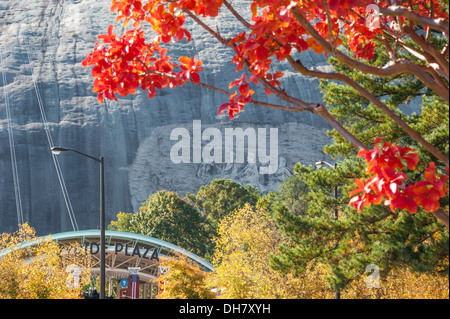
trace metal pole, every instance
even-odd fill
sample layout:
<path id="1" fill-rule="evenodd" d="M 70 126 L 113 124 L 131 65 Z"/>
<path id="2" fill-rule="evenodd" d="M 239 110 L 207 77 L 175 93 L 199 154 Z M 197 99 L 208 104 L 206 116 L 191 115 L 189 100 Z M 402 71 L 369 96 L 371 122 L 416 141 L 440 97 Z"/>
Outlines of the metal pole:
<path id="1" fill-rule="evenodd" d="M 100 299 L 105 299 L 105 200 L 104 177 L 104 158 L 100 156 L 100 230 L 101 234 L 100 239 L 101 251 L 100 274 Z"/>
<path id="2" fill-rule="evenodd" d="M 52 147 L 51 149 L 53 154 L 59 154 L 62 152 L 71 151 L 94 160 L 100 163 L 100 244 L 101 248 L 100 267 L 100 299 L 105 299 L 105 271 L 106 273 L 105 260 L 106 249 L 105 242 L 105 195 L 104 176 L 104 157 L 96 158 L 94 157 L 76 150 L 66 148 L 58 147 Z"/>
<path id="3" fill-rule="evenodd" d="M 340 292 L 338 288 L 335 293 L 335 299 L 340 299 Z"/>
<path id="4" fill-rule="evenodd" d="M 334 219 L 336 219 L 337 221 L 338 217 L 337 200 L 338 194 L 337 195 L 338 188 L 337 190 L 337 186 L 336 184 L 334 191 L 335 202 L 334 209 Z M 334 167 L 336 171 L 337 165 L 337 164 L 336 162 L 334 166 Z"/>
<path id="5" fill-rule="evenodd" d="M 337 191 L 338 191 L 337 185 L 336 184 L 334 191 L 335 202 L 334 207 L 334 219 L 336 220 L 338 219 L 338 215 L 337 202 L 338 195 Z M 335 292 L 335 299 L 340 299 L 340 291 L 338 288 Z M 337 167 L 337 161 L 334 165 L 335 171 Z"/>

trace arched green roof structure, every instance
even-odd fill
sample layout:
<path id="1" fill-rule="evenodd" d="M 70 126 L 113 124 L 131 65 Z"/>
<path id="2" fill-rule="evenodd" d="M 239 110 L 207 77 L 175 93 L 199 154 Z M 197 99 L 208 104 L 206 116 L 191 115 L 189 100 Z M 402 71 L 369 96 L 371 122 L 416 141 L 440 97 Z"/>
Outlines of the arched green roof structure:
<path id="1" fill-rule="evenodd" d="M 209 263 L 195 254 L 183 249 L 178 246 L 156 238 L 132 233 L 117 231 L 105 231 L 105 235 L 106 255 L 105 259 L 106 267 L 106 276 L 110 278 L 114 277 L 119 278 L 123 278 L 128 275 L 128 268 L 140 268 L 139 273 L 141 280 L 147 281 L 151 281 L 155 279 L 159 276 L 159 256 L 173 257 L 180 253 L 184 254 L 192 261 L 196 263 L 205 271 L 213 271 L 213 266 Z M 94 259 L 94 264 L 91 269 L 92 274 L 99 274 L 100 268 L 100 230 L 83 230 L 81 231 L 76 231 L 53 234 L 50 235 L 51 239 L 62 245 L 68 245 L 72 243 L 77 242 L 88 249 Z"/>

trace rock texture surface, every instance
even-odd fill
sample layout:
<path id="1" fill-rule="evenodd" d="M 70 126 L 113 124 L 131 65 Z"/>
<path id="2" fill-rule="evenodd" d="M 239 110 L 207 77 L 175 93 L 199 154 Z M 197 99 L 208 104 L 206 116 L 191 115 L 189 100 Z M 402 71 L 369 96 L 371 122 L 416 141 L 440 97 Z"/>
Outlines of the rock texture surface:
<path id="1" fill-rule="evenodd" d="M 149 100 L 144 92 L 100 105 L 92 91 L 92 80 L 89 68 L 83 68 L 80 63 L 92 49 L 98 35 L 105 32 L 110 24 L 114 24 L 119 33 L 123 29 L 110 11 L 110 0 L 0 0 L 0 48 L 3 54 L 6 83 L 0 82 L 0 232 L 16 230 L 18 222 L 14 188 L 4 88 L 8 94 L 11 113 L 11 130 L 13 134 L 23 216 L 40 234 L 46 234 L 73 230 L 52 156 L 38 99 L 38 93 L 41 98 L 50 136 L 55 146 L 67 147 L 95 156 L 105 156 L 107 223 L 119 212 L 135 212 L 150 193 L 163 189 L 178 191 L 182 196 L 187 192 L 195 192 L 214 177 L 231 177 L 243 183 L 252 184 L 264 192 L 277 187 L 282 178 L 288 175 L 297 161 L 308 164 L 327 159 L 321 150 L 329 140 L 325 133 L 328 127 L 320 117 L 309 113 L 290 113 L 249 105 L 233 122 L 226 116 L 217 116 L 218 106 L 228 100 L 225 96 L 191 85 L 173 90 L 163 90 L 153 99 Z M 232 165 L 199 163 L 173 163 L 170 157 L 170 150 L 176 142 L 169 138 L 173 128 L 185 128 L 192 131 L 193 120 L 201 120 L 203 128 L 216 128 L 222 131 L 227 128 L 278 128 L 278 161 L 279 169 L 276 174 L 262 175 L 258 173 L 259 161 Z M 72 152 L 59 155 L 58 159 L 79 229 L 98 228 L 99 184 L 99 164 Z M 206 70 L 201 74 L 202 81 L 223 88 L 239 76 L 230 62 L 231 52 L 218 44 L 197 25 L 188 24 L 193 37 L 192 42 L 173 47 L 172 57 L 197 55 L 204 62 Z M 285 89 L 306 101 L 313 102 L 322 100 L 317 81 L 285 70 L 282 64 L 279 69 L 286 72 Z M 240 26 L 224 9 L 220 19 L 215 22 L 223 35 L 233 34 Z M 326 67 L 325 59 L 310 52 L 299 56 L 306 66 Z M 257 91 L 257 100 L 273 100 Z M 29 48 L 31 61 L 27 60 L 27 48 Z"/>

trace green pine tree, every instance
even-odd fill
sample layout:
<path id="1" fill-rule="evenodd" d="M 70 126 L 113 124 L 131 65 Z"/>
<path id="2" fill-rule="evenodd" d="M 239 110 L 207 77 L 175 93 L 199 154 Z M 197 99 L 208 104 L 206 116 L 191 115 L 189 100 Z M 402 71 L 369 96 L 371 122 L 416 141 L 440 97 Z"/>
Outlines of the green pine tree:
<path id="1" fill-rule="evenodd" d="M 279 227 L 288 240 L 280 247 L 281 255 L 270 258 L 272 267 L 282 272 L 295 271 L 299 274 L 304 270 L 308 262 L 313 261 L 327 265 L 333 275 L 328 278 L 330 287 L 336 291 L 343 290 L 354 279 L 366 275 L 365 270 L 368 265 L 375 264 L 380 268 L 382 278 L 394 267 L 407 267 L 414 271 L 439 273 L 448 276 L 449 235 L 447 229 L 428 212 L 420 210 L 414 215 L 404 211 L 393 213 L 383 204 L 367 208 L 362 213 L 349 206 L 349 192 L 355 188 L 354 179 L 364 177 L 365 161 L 356 157 L 356 150 L 334 130 L 328 133 L 335 139 L 333 144 L 325 147 L 324 151 L 339 160 L 336 169 L 327 167 L 316 169 L 298 164 L 295 168 L 296 175 L 286 182 L 293 185 L 305 183 L 296 203 L 288 202 L 285 194 L 272 195 L 271 199 Z M 447 155 L 449 151 L 449 105 L 424 87 L 422 83 L 412 76 L 403 75 L 390 78 L 376 78 L 339 64 L 334 58 L 329 60 L 337 72 L 343 72 L 383 100 L 386 104 L 429 141 Z M 321 86 L 326 101 L 330 108 L 330 113 L 361 141 L 370 147 L 378 137 L 384 136 L 390 143 L 416 148 L 421 160 L 416 172 L 409 173 L 409 183 L 418 180 L 429 162 L 435 159 L 386 116 L 350 87 L 334 82 L 321 81 Z M 401 106 L 415 99 L 421 99 L 421 111 L 417 114 L 403 114 Z M 377 52 L 373 64 L 378 65 L 388 64 L 388 56 L 383 52 Z M 448 214 L 448 196 L 441 200 L 441 205 Z M 334 210 L 338 211 L 338 220 L 334 219 Z M 334 196 L 335 187 L 338 191 L 338 197 Z M 294 207 L 304 207 L 301 211 Z"/>

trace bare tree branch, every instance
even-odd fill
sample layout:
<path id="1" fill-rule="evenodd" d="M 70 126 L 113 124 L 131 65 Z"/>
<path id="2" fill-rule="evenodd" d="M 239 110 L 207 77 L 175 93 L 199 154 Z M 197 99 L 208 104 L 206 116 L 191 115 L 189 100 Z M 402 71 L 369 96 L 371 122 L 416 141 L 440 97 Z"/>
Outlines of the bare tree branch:
<path id="1" fill-rule="evenodd" d="M 424 25 L 436 30 L 449 34 L 449 27 L 448 20 L 443 18 L 432 18 L 420 15 L 411 10 L 401 6 L 390 6 L 385 8 L 381 7 L 379 9 L 381 14 L 388 16 L 403 17 L 407 18 L 409 20 L 413 21 L 418 24 Z"/>
<path id="2" fill-rule="evenodd" d="M 277 89 L 265 80 L 259 78 L 258 80 L 262 85 L 273 93 L 279 98 L 296 106 L 297 107 L 283 107 L 277 106 L 276 109 L 282 109 L 293 112 L 308 111 L 321 115 L 323 119 L 341 134 L 357 149 L 366 149 L 366 146 L 362 143 L 339 123 L 328 111 L 322 103 L 308 103 L 300 100 L 289 95 L 285 92 Z M 237 55 L 235 45 L 231 45 L 223 39 L 220 35 L 205 24 L 188 10 L 184 9 L 186 13 L 212 35 L 225 45 L 232 48 Z M 246 27 L 250 27 L 250 24 L 225 0 L 224 3 L 233 15 Z M 247 60 L 246 65 L 247 69 L 251 68 Z"/>
<path id="3" fill-rule="evenodd" d="M 296 98 L 291 96 L 285 92 L 276 88 L 269 83 L 265 79 L 258 78 L 258 80 L 264 87 L 270 91 L 276 96 L 281 99 L 287 102 L 296 106 L 296 111 L 301 111 L 306 110 L 312 112 L 314 112 L 317 103 L 308 103 Z M 224 45 L 233 49 L 236 54 L 238 54 L 235 44 L 231 44 L 225 39 L 203 22 L 196 16 L 186 8 L 184 8 L 184 12 L 190 16 L 193 20 L 201 26 Z M 248 61 L 245 61 L 246 68 L 250 70 L 250 65 Z"/>
<path id="4" fill-rule="evenodd" d="M 436 83 L 435 78 L 427 72 L 432 68 L 415 64 L 409 61 L 405 61 L 402 63 L 394 63 L 382 68 L 376 67 L 362 63 L 337 50 L 333 50 L 330 43 L 318 33 L 306 18 L 301 12 L 298 7 L 293 7 L 291 11 L 296 19 L 303 27 L 326 51 L 330 53 L 341 62 L 352 68 L 354 68 L 362 72 L 384 77 L 392 76 L 404 73 L 408 73 L 417 77 L 427 86 L 448 102 L 449 102 L 449 93 L 448 88 L 444 89 Z"/>
<path id="5" fill-rule="evenodd" d="M 423 138 L 422 136 L 413 129 L 396 114 L 371 93 L 362 87 L 352 79 L 343 74 L 337 73 L 329 73 L 314 71 L 312 71 L 303 66 L 300 61 L 294 61 L 291 56 L 287 56 L 288 61 L 294 69 L 304 75 L 313 77 L 340 81 L 348 84 L 371 102 L 378 107 L 408 133 L 412 137 L 422 145 L 426 149 L 440 160 L 448 165 L 449 165 L 449 161 L 448 157 Z M 321 114 L 322 116 L 332 127 L 337 129 L 344 137 L 352 139 L 351 144 L 359 148 L 363 145 L 358 139 L 354 140 L 352 135 L 346 130 L 344 132 L 342 125 L 335 120 L 328 112 L 322 104 L 317 104 L 314 113 Z M 238 20 L 242 22 L 245 27 L 250 25 L 233 8 L 232 12 Z M 345 55 L 334 49 L 332 54 L 336 55 L 339 53 L 339 55 Z M 316 33 L 317 33 L 309 22 L 306 22 L 310 28 Z M 329 43 L 319 35 L 318 36 L 330 47 Z M 292 11 L 296 10 L 299 11 L 298 8 L 293 7 Z M 308 31 L 307 27 L 302 24 L 303 27 Z M 228 3 L 228 7 L 232 7 Z"/>
<path id="6" fill-rule="evenodd" d="M 447 227 L 448 230 L 449 226 L 449 217 L 442 209 L 438 209 L 438 210 L 432 212 L 433 215 Z"/>
<path id="7" fill-rule="evenodd" d="M 287 56 L 288 61 L 294 69 L 304 75 L 331 80 L 337 80 L 346 83 L 352 87 L 371 102 L 378 107 L 401 127 L 413 138 L 432 154 L 448 166 L 449 164 L 449 158 L 443 153 L 423 138 L 418 132 L 413 129 L 396 114 L 371 93 L 361 86 L 351 78 L 341 73 L 328 73 L 310 70 L 303 66 L 303 64 L 299 61 L 294 61 L 293 57 Z"/>
<path id="8" fill-rule="evenodd" d="M 437 67 L 433 68 L 448 80 L 449 80 L 449 63 L 447 60 L 435 46 L 427 42 L 423 37 L 419 35 L 411 28 L 407 28 L 406 32 L 409 36 L 424 52 L 426 57 L 430 56 L 434 59 L 427 59 L 427 61 L 430 65 L 437 64 Z"/>
<path id="9" fill-rule="evenodd" d="M 270 108 L 275 109 L 286 111 L 297 112 L 303 111 L 303 110 L 295 107 L 279 105 L 260 101 L 252 99 L 249 103 Z M 136 56 L 136 60 L 142 64 L 146 69 L 147 73 L 139 75 L 141 76 L 145 76 L 148 74 L 155 74 L 171 79 L 175 80 L 176 76 L 172 74 L 169 74 L 153 70 L 152 70 L 140 59 Z M 232 93 L 205 83 L 201 82 L 197 83 L 189 79 L 188 83 L 200 86 L 219 93 L 223 94 L 231 97 Z"/>

